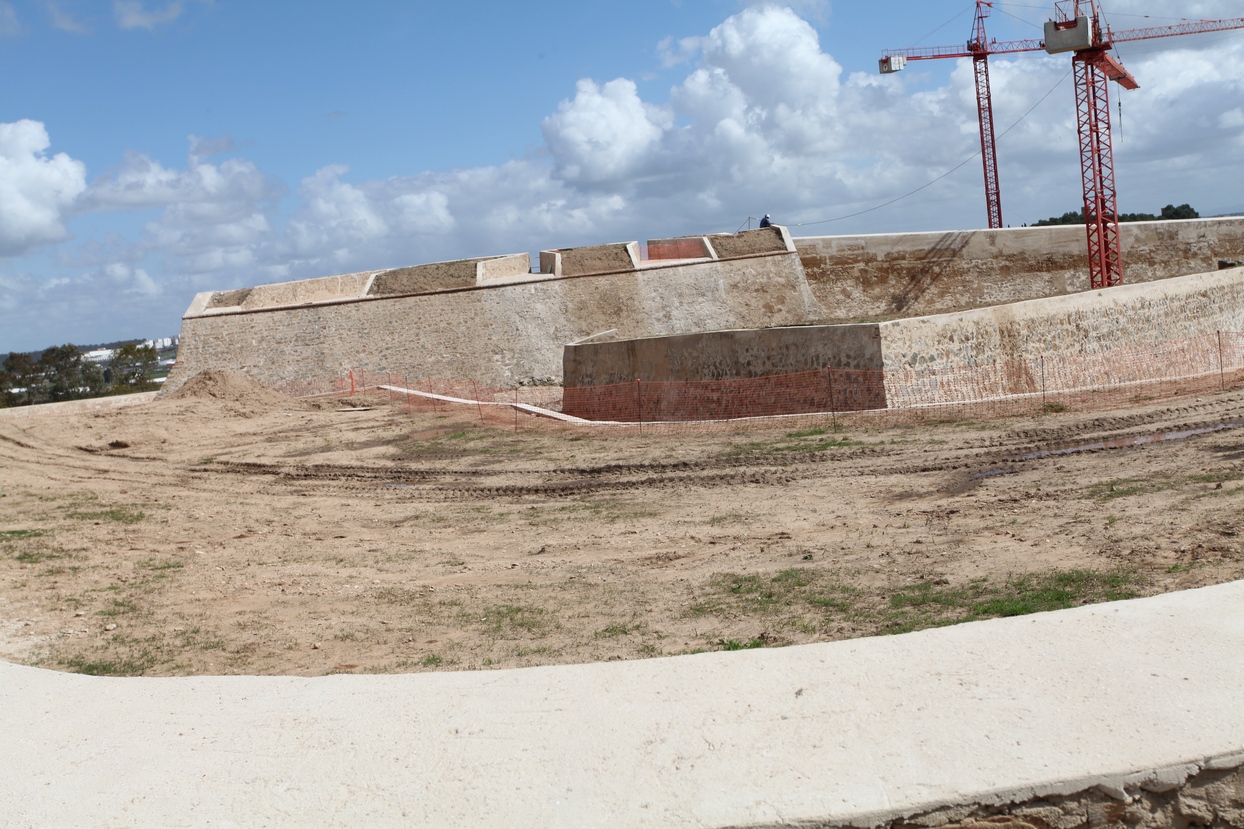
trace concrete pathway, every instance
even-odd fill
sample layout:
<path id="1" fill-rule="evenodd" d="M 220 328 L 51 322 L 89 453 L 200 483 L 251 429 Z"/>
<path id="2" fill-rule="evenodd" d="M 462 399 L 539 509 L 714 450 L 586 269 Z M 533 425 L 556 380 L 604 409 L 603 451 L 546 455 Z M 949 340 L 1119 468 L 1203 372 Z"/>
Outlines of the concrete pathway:
<path id="1" fill-rule="evenodd" d="M 943 804 L 997 802 L 1152 779 L 1176 783 L 1199 768 L 1244 766 L 1244 581 L 1178 594 L 888 637 L 799 647 L 626 662 L 488 672 L 320 677 L 94 678 L 0 664 L 0 826 L 187 827 L 433 826 L 438 827 L 676 827 L 775 826 L 807 821 L 869 825 Z"/>

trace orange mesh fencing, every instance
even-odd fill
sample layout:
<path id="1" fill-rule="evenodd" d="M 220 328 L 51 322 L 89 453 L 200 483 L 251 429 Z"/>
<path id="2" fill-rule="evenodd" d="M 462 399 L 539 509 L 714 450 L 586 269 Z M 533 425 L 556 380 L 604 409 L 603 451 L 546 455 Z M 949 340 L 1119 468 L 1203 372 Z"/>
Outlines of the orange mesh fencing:
<path id="1" fill-rule="evenodd" d="M 1096 412 L 1244 386 L 1244 333 L 1223 332 L 1147 346 L 1117 348 L 1091 354 L 1044 356 L 947 369 L 821 370 L 754 378 L 698 381 L 647 381 L 563 389 L 550 386 L 491 387 L 471 381 L 427 377 L 415 378 L 358 370 L 326 380 L 281 384 L 281 390 L 299 397 L 326 395 L 380 395 L 413 411 L 452 412 L 505 428 L 638 428 L 642 430 L 741 428 L 757 425 L 849 425 L 883 427 L 938 422 L 977 421 L 1071 411 Z"/>

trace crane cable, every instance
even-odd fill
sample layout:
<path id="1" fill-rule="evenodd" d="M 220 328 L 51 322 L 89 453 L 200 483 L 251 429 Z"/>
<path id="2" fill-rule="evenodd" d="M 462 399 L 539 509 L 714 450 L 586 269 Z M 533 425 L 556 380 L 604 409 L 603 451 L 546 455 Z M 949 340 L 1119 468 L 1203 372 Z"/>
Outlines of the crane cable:
<path id="1" fill-rule="evenodd" d="M 831 223 L 867 214 L 899 202 L 924 190 L 951 175 L 982 155 L 980 150 L 943 174 L 921 186 L 907 193 L 878 205 L 861 211 L 829 219 L 794 223 L 799 227 Z M 1074 70 L 1068 70 L 1041 99 L 1036 102 L 1026 113 L 997 137 L 1003 137 L 1016 128 L 1062 85 Z"/>

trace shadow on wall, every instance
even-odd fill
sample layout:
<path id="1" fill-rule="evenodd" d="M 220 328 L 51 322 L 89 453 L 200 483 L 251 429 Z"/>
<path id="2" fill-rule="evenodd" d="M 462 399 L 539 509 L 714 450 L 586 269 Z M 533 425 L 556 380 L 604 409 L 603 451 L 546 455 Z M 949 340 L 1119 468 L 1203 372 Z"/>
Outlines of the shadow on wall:
<path id="1" fill-rule="evenodd" d="M 949 265 L 957 259 L 975 236 L 975 232 L 949 232 L 942 236 L 934 246 L 922 257 L 913 277 L 903 290 L 893 295 L 891 304 L 894 311 L 900 313 L 912 306 L 948 271 Z"/>

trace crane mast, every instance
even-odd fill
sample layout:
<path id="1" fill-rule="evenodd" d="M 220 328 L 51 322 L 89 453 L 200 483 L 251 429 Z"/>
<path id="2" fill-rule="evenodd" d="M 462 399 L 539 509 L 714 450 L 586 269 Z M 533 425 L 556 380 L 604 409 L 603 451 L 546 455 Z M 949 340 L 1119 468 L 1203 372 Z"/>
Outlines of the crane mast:
<path id="1" fill-rule="evenodd" d="M 978 0 L 972 38 L 967 45 L 973 56 L 975 87 L 977 98 L 988 221 L 991 229 L 1003 228 L 1001 199 L 997 160 L 994 120 L 989 73 L 989 54 L 985 22 L 993 3 Z"/>

